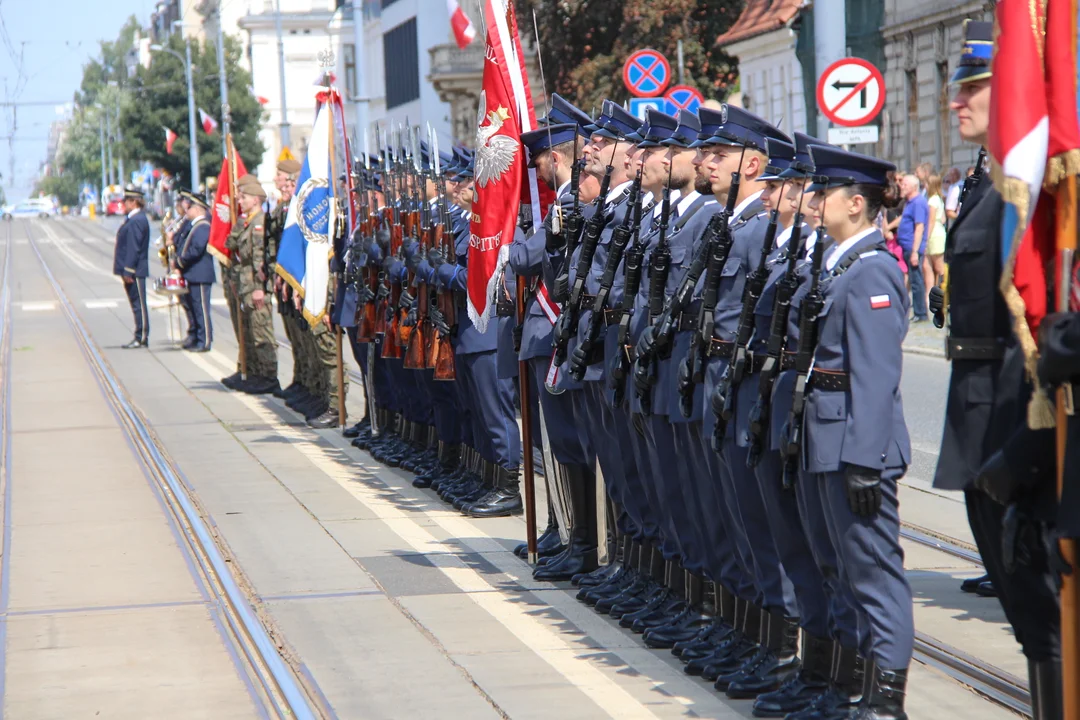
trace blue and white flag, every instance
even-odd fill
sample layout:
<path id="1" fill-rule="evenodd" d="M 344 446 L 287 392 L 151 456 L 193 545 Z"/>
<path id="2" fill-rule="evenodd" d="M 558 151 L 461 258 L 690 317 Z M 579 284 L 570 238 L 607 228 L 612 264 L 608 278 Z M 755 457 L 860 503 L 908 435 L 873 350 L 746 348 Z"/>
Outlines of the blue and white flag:
<path id="1" fill-rule="evenodd" d="M 333 185 L 330 181 L 331 123 L 332 105 L 325 101 L 320 103 L 306 155 L 297 183 L 297 190 L 291 201 L 277 255 L 277 272 L 303 298 L 303 315 L 312 326 L 321 321 L 327 310 L 330 269 L 329 263 L 334 251 L 330 236 L 333 225 L 335 208 Z"/>

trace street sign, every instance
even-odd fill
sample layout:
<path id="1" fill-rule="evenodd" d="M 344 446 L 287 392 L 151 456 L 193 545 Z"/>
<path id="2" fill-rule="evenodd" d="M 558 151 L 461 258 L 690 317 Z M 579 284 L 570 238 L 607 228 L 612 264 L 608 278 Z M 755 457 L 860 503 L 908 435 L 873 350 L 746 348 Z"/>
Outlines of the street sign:
<path id="1" fill-rule="evenodd" d="M 663 98 L 631 98 L 629 101 L 629 112 L 642 121 L 645 119 L 646 110 L 650 108 L 662 112 L 666 112 L 665 108 L 667 101 Z"/>
<path id="2" fill-rule="evenodd" d="M 827 142 L 834 145 L 846 145 L 864 143 L 876 143 L 879 139 L 879 128 L 875 125 L 865 125 L 857 127 L 849 127 L 829 128 L 827 134 Z"/>
<path id="3" fill-rule="evenodd" d="M 284 146 L 278 157 L 278 162 L 281 162 L 285 160 L 295 160 L 295 157 L 289 148 L 286 146 Z"/>
<path id="4" fill-rule="evenodd" d="M 684 85 L 675 85 L 665 94 L 666 105 L 664 112 L 673 116 L 677 116 L 680 110 L 685 109 L 695 113 L 705 100 L 702 94 L 695 88 Z"/>
<path id="5" fill-rule="evenodd" d="M 850 127 L 865 125 L 875 118 L 882 109 L 885 99 L 885 83 L 881 72 L 872 64 L 859 58 L 845 58 L 831 64 L 819 78 L 817 86 L 817 101 L 822 113 L 831 121 L 841 126 Z"/>
<path id="6" fill-rule="evenodd" d="M 670 82 L 671 76 L 671 68 L 666 58 L 660 52 L 650 49 L 637 50 L 629 56 L 624 65 L 623 74 L 624 83 L 631 94 L 637 97 L 655 97 L 661 95 Z"/>

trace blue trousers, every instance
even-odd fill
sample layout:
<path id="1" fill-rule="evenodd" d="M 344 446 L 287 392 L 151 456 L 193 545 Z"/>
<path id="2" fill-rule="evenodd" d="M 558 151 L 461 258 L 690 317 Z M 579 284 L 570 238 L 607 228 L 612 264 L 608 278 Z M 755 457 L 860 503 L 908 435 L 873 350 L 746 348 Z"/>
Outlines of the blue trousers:
<path id="1" fill-rule="evenodd" d="M 213 339 L 210 299 L 212 285 L 207 283 L 189 284 L 189 292 L 187 296 L 192 315 L 192 333 L 198 346 L 210 346 Z"/>
<path id="2" fill-rule="evenodd" d="M 515 381 L 498 377 L 495 351 L 472 353 L 461 358 L 461 367 L 465 369 L 466 389 L 470 395 L 477 422 L 474 422 L 474 430 L 480 430 L 477 449 L 485 459 L 507 470 L 519 469 L 521 454 L 521 438 L 516 419 L 516 412 L 513 402 Z M 463 380 L 459 372 L 458 382 Z"/>
<path id="3" fill-rule="evenodd" d="M 149 316 L 147 307 L 146 286 L 146 277 L 137 277 L 130 283 L 124 285 L 134 319 L 134 338 L 147 342 L 149 333 Z"/>
<path id="4" fill-rule="evenodd" d="M 862 616 L 868 621 L 868 632 L 860 636 L 860 650 L 883 670 L 905 670 L 910 663 L 913 648 L 914 632 L 912 594 L 903 569 L 903 552 L 899 540 L 899 521 L 897 490 L 898 481 L 903 475 L 903 469 L 885 469 L 881 480 L 882 502 L 880 510 L 871 518 L 862 518 L 851 512 L 842 471 L 819 474 L 813 477 L 820 495 L 830 535 L 837 550 L 840 564 L 840 580 L 848 585 Z"/>
<path id="5" fill-rule="evenodd" d="M 549 393 L 545 388 L 545 379 L 550 361 L 548 357 L 541 356 L 532 358 L 528 361 L 530 380 L 534 397 L 542 406 L 551 454 L 557 462 L 568 465 L 582 465 L 592 469 L 595 463 L 595 454 L 592 449 L 588 434 L 582 431 L 583 424 L 575 419 L 574 410 L 573 393 L 581 391 L 569 391 L 556 395 Z M 539 426 L 537 421 L 535 433 L 539 435 Z"/>

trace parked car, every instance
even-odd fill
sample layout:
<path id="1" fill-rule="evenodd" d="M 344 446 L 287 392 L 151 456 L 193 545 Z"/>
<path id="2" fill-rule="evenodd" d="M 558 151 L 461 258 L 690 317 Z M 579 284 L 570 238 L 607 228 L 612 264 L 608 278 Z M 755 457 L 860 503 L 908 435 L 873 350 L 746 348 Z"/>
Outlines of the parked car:
<path id="1" fill-rule="evenodd" d="M 54 203 L 49 198 L 36 198 L 22 201 L 14 205 L 5 206 L 2 210 L 2 218 L 5 220 L 10 220 L 16 217 L 36 217 L 42 219 L 47 219 L 57 215 L 58 211 Z"/>

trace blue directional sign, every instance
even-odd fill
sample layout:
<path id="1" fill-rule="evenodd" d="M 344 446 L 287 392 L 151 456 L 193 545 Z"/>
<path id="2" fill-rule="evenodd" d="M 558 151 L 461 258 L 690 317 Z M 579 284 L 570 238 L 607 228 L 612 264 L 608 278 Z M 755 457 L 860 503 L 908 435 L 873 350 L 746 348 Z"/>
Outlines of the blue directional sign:
<path id="1" fill-rule="evenodd" d="M 624 83 L 632 95 L 646 98 L 660 96 L 667 87 L 671 78 L 671 68 L 666 58 L 660 52 L 650 49 L 644 49 L 632 53 L 624 65 L 623 72 Z"/>
<path id="2" fill-rule="evenodd" d="M 665 112 L 666 99 L 662 98 L 631 98 L 629 101 L 629 112 L 639 119 L 644 120 L 647 109 L 651 108 L 657 111 Z"/>

